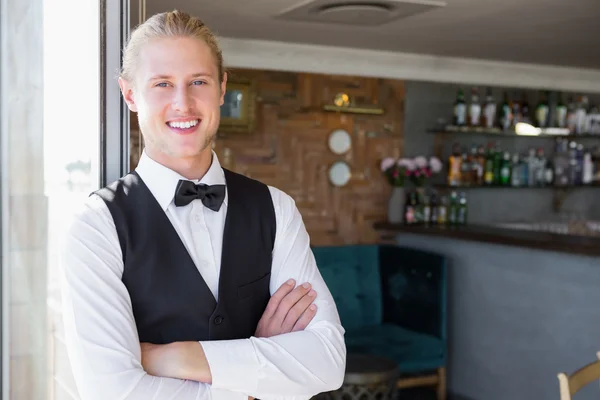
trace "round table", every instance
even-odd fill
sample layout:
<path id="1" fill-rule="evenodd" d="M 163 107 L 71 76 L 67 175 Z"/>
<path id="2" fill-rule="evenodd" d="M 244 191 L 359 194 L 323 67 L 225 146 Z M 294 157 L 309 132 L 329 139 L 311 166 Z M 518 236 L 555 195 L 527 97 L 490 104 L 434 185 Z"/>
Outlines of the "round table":
<path id="1" fill-rule="evenodd" d="M 397 382 L 400 372 L 396 362 L 384 357 L 366 354 L 348 354 L 346 362 L 346 371 L 342 387 L 335 391 L 329 393 L 334 400 L 394 400 L 397 398 Z"/>

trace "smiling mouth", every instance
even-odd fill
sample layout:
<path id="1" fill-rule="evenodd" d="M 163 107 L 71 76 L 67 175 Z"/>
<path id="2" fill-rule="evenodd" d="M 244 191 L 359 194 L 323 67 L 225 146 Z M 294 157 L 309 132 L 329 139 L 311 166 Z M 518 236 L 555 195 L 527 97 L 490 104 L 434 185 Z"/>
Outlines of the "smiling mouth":
<path id="1" fill-rule="evenodd" d="M 199 124 L 200 120 L 196 119 L 197 120 L 193 120 L 182 122 L 177 122 L 179 121 L 173 122 L 167 122 L 168 126 L 175 129 L 179 129 L 183 130 L 188 129 L 195 127 Z"/>

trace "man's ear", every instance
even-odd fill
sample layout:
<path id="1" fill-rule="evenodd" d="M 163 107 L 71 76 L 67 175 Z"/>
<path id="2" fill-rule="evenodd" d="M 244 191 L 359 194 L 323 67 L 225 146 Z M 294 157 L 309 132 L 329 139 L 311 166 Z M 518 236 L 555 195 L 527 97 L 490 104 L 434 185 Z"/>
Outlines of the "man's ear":
<path id="1" fill-rule="evenodd" d="M 221 83 L 221 92 L 220 105 L 223 105 L 224 103 L 224 97 L 226 92 L 227 74 L 225 71 L 223 75 L 223 80 Z"/>
<path id="2" fill-rule="evenodd" d="M 128 106 L 129 110 L 133 112 L 137 112 L 137 107 L 134 100 L 133 91 L 133 85 L 128 81 L 120 77 L 118 80 L 119 84 L 124 100 Z"/>

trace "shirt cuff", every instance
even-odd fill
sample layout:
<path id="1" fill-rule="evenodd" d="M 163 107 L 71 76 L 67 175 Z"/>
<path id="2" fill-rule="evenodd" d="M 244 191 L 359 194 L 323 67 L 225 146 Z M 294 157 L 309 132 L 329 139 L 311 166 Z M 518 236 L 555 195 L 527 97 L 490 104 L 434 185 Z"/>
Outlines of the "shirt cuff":
<path id="1" fill-rule="evenodd" d="M 219 389 L 223 389 L 240 392 L 247 394 L 254 393 L 258 385 L 259 367 L 259 361 L 253 344 L 250 339 L 240 339 L 238 340 L 216 341 L 200 341 L 202 346 L 211 372 L 212 380 L 212 388 Z"/>

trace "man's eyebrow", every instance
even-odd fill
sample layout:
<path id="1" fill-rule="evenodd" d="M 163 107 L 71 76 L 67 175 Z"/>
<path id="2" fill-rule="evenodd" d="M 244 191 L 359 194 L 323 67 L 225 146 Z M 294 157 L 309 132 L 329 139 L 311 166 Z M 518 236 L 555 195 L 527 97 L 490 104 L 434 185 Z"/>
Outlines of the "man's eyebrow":
<path id="1" fill-rule="evenodd" d="M 172 79 L 173 77 L 169 75 L 161 74 L 156 74 L 158 75 L 154 75 L 148 80 L 151 80 Z M 206 77 L 210 77 L 212 76 L 208 73 L 200 72 L 199 73 L 195 73 L 191 75 L 191 78 Z"/>

